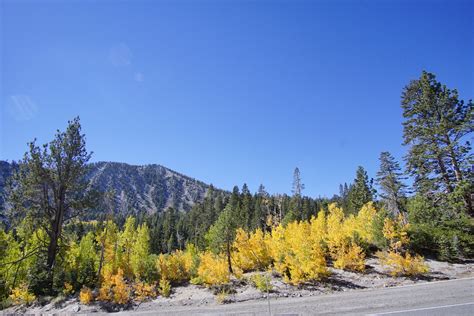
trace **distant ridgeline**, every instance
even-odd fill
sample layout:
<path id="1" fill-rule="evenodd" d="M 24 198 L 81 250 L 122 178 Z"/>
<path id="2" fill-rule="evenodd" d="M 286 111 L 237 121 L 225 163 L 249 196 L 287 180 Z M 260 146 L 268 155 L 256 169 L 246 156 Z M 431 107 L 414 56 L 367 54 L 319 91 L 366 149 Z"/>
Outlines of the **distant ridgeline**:
<path id="1" fill-rule="evenodd" d="M 102 213 L 112 212 L 124 215 L 131 214 L 161 212 L 172 206 L 175 210 L 186 212 L 190 210 L 195 203 L 203 201 L 209 186 L 202 182 L 169 169 L 160 165 L 152 165 L 136 166 L 114 162 L 97 162 L 90 165 L 89 175 L 91 182 L 91 186 L 101 192 L 110 191 L 114 193 L 112 198 L 107 200 L 103 199 L 97 209 L 97 213 L 88 214 L 84 217 L 93 218 Z M 14 169 L 18 168 L 18 164 L 0 161 L 0 221 L 4 220 L 4 215 L 6 204 L 6 181 L 13 173 Z"/>

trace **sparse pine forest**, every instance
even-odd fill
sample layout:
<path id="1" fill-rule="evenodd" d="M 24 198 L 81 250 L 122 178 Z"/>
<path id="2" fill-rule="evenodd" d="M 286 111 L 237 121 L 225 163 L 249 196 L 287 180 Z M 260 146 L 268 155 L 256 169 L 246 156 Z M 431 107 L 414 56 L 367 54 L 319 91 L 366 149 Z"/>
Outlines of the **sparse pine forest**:
<path id="1" fill-rule="evenodd" d="M 118 215 L 113 202 L 114 192 L 91 189 L 87 175 L 91 154 L 87 149 L 79 118 L 70 121 L 65 131 L 59 131 L 51 142 L 43 146 L 32 142 L 11 179 L 6 198 L 8 223 L 0 229 L 0 308 L 16 305 L 28 305 L 45 297 L 77 297 L 82 304 L 101 304 L 109 310 L 132 307 L 158 296 L 168 297 L 176 286 L 192 283 L 212 289 L 218 296 L 228 290 L 234 279 L 249 282 L 262 291 L 271 291 L 270 278 L 276 277 L 293 286 L 325 281 L 330 276 L 331 268 L 365 273 L 366 259 L 375 255 L 389 275 L 415 277 L 428 273 L 428 268 L 423 256 L 435 257 L 441 260 L 456 261 L 474 257 L 473 196 L 474 192 L 473 155 L 469 141 L 473 131 L 473 104 L 460 99 L 457 91 L 446 87 L 431 73 L 423 72 L 419 78 L 410 82 L 402 91 L 404 144 L 407 149 L 404 169 L 388 151 L 380 153 L 380 167 L 373 181 L 362 166 L 355 171 L 353 182 L 341 184 L 338 194 L 330 198 L 313 198 L 304 196 L 303 175 L 295 168 L 291 195 L 268 194 L 262 184 L 253 195 L 245 184 L 227 193 L 210 186 L 203 200 L 186 212 L 170 208 L 163 212 L 148 213 L 140 212 L 127 217 Z M 101 215 L 91 219 L 87 212 L 97 208 L 98 199 L 111 203 L 102 203 Z"/>

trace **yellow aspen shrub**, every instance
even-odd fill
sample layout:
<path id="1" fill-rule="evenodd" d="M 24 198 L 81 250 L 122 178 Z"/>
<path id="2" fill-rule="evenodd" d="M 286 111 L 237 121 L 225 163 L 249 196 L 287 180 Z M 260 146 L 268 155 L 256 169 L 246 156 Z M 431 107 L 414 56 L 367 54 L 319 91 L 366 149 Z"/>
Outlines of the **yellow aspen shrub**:
<path id="1" fill-rule="evenodd" d="M 428 266 L 425 263 L 423 257 L 416 255 L 412 256 L 407 251 L 404 255 L 393 251 L 389 251 L 381 256 L 380 259 L 383 266 L 388 266 L 391 276 L 415 276 L 424 274 L 428 272 L 429 270 Z"/>
<path id="2" fill-rule="evenodd" d="M 165 279 L 171 282 L 178 283 L 183 282 L 190 279 L 190 271 L 192 264 L 189 254 L 187 254 L 180 250 L 179 250 L 169 254 L 161 254 L 159 255 L 156 263 L 157 269 L 161 279 Z"/>
<path id="3" fill-rule="evenodd" d="M 29 291 L 28 285 L 26 283 L 22 283 L 22 284 L 12 290 L 10 295 L 9 297 L 14 305 L 24 305 L 22 304 L 28 305 L 32 303 L 36 298 L 35 295 L 30 292 Z"/>
<path id="4" fill-rule="evenodd" d="M 285 228 L 280 224 L 274 228 L 271 232 L 271 236 L 267 242 L 269 246 L 270 252 L 272 258 L 274 263 L 274 267 L 277 272 L 282 275 L 286 275 L 287 269 L 287 265 L 285 261 L 289 248 L 285 239 Z"/>
<path id="5" fill-rule="evenodd" d="M 119 267 L 117 274 L 113 275 L 109 272 L 105 275 L 103 280 L 102 285 L 99 291 L 99 295 L 97 299 L 101 301 L 108 301 L 113 302 L 117 304 L 123 305 L 127 304 L 130 300 L 130 287 L 126 283 L 123 276 L 123 270 Z"/>
<path id="6" fill-rule="evenodd" d="M 118 229 L 116 225 L 113 221 L 109 220 L 105 224 L 104 229 L 97 235 L 96 240 L 99 246 L 99 265 L 101 269 L 100 274 L 100 278 L 104 279 L 106 275 L 110 277 L 110 276 L 116 272 L 119 266 L 118 249 Z"/>
<path id="7" fill-rule="evenodd" d="M 149 255 L 149 241 L 150 239 L 148 225 L 147 227 L 146 223 L 139 226 L 136 232 L 136 235 L 134 239 L 132 250 L 130 256 L 130 261 L 133 273 L 136 279 L 140 279 L 145 274 L 146 266 L 146 259 Z"/>
<path id="8" fill-rule="evenodd" d="M 119 269 L 117 273 L 117 274 L 112 277 L 113 288 L 112 289 L 113 295 L 113 299 L 114 303 L 118 304 L 123 305 L 127 304 L 130 300 L 130 291 L 129 287 L 125 282 L 123 276 L 123 270 Z"/>
<path id="9" fill-rule="evenodd" d="M 199 266 L 200 260 L 200 255 L 199 251 L 195 245 L 190 243 L 188 243 L 183 254 L 184 265 L 185 269 L 188 273 L 190 278 L 196 277 L 197 275 L 197 270 Z"/>
<path id="10" fill-rule="evenodd" d="M 427 273 L 429 269 L 422 256 L 410 254 L 406 247 L 409 243 L 409 238 L 407 232 L 409 224 L 405 224 L 402 216 L 400 215 L 397 220 L 393 220 L 387 217 L 384 222 L 383 233 L 384 237 L 389 241 L 389 250 L 378 254 L 380 261 L 382 265 L 388 267 L 389 273 L 394 276 L 399 276 L 403 275 L 408 276 L 412 276 L 421 275 Z"/>
<path id="11" fill-rule="evenodd" d="M 126 220 L 123 230 L 119 235 L 118 242 L 119 248 L 117 252 L 118 256 L 118 260 L 121 268 L 127 278 L 133 278 L 133 273 L 132 256 L 136 238 L 135 217 L 129 216 Z"/>
<path id="12" fill-rule="evenodd" d="M 112 289 L 113 285 L 112 281 L 113 281 L 112 277 L 113 275 L 111 269 L 105 269 L 103 273 L 101 286 L 99 290 L 99 296 L 98 294 L 97 300 L 102 301 L 111 301 L 112 299 Z"/>
<path id="13" fill-rule="evenodd" d="M 309 281 L 318 280 L 329 274 L 326 265 L 325 255 L 320 243 L 314 242 L 311 236 L 311 226 L 309 222 L 303 221 L 305 222 L 293 222 L 288 224 L 285 230 L 285 239 L 289 249 L 285 257 L 285 264 L 289 273 L 286 274 L 286 278 L 289 283 L 296 284 L 300 284 Z"/>
<path id="14" fill-rule="evenodd" d="M 235 250 L 232 256 L 236 267 L 237 267 L 244 271 L 261 270 L 269 266 L 271 262 L 271 257 L 269 248 L 265 239 L 265 235 L 261 229 L 258 229 L 254 232 L 249 234 L 239 227 L 236 232 L 236 237 L 233 246 Z"/>
<path id="15" fill-rule="evenodd" d="M 89 305 L 93 300 L 93 294 L 90 288 L 86 287 L 83 287 L 80 292 L 79 295 L 79 299 L 81 303 L 85 305 Z"/>
<path id="16" fill-rule="evenodd" d="M 403 217 L 400 215 L 396 221 L 389 218 L 384 219 L 383 236 L 389 241 L 389 245 L 391 249 L 395 251 L 399 251 L 403 249 L 409 242 L 408 234 L 407 233 L 409 226 L 409 224 L 403 224 Z"/>
<path id="17" fill-rule="evenodd" d="M 327 230 L 326 239 L 330 254 L 332 257 L 336 256 L 340 248 L 341 248 L 345 245 L 346 241 L 344 229 L 344 214 L 342 208 L 337 207 L 336 203 L 331 203 L 328 207 L 329 212 L 327 218 Z"/>
<path id="18" fill-rule="evenodd" d="M 225 258 L 221 256 L 216 255 L 207 251 L 202 253 L 200 257 L 200 264 L 198 270 L 198 277 L 200 281 L 207 286 L 222 285 L 230 282 L 230 277 L 227 262 Z"/>
<path id="19" fill-rule="evenodd" d="M 337 258 L 334 262 L 334 267 L 340 269 L 344 269 L 354 271 L 363 272 L 365 269 L 365 253 L 361 247 L 356 244 L 353 244 L 349 246 L 342 249 L 338 252 Z"/>
<path id="20" fill-rule="evenodd" d="M 133 286 L 134 296 L 136 301 L 141 302 L 151 299 L 155 298 L 156 296 L 155 286 L 153 284 L 149 284 L 144 282 L 138 281 Z"/>
<path id="21" fill-rule="evenodd" d="M 327 232 L 326 239 L 331 257 L 335 268 L 363 272 L 365 269 L 365 253 L 362 248 L 358 245 L 354 239 L 356 235 L 365 240 L 371 238 L 368 226 L 359 222 L 366 219 L 374 210 L 369 204 L 361 210 L 360 217 L 352 215 L 345 218 L 342 208 L 337 207 L 334 203 L 329 205 L 329 212 L 327 220 Z"/>
<path id="22" fill-rule="evenodd" d="M 169 297 L 171 293 L 171 283 L 166 279 L 161 279 L 159 284 L 160 288 L 160 294 L 164 297 Z"/>
<path id="23" fill-rule="evenodd" d="M 310 236 L 312 241 L 312 242 L 317 243 L 322 245 L 324 242 L 326 234 L 326 218 L 325 214 L 323 210 L 320 210 L 317 215 L 317 217 L 312 216 L 310 220 L 311 230 Z"/>
<path id="24" fill-rule="evenodd" d="M 375 207 L 373 202 L 369 202 L 364 205 L 358 213 L 356 219 L 355 226 L 355 230 L 358 234 L 360 238 L 362 238 L 365 242 L 369 243 L 373 243 L 374 239 L 373 230 L 373 223 L 375 218 L 377 214 L 377 211 Z"/>

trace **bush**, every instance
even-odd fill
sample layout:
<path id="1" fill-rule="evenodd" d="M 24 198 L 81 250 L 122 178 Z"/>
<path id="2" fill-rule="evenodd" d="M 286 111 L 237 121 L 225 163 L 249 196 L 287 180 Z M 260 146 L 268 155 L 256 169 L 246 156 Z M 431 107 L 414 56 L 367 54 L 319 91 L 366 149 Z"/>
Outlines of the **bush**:
<path id="1" fill-rule="evenodd" d="M 156 262 L 156 265 L 160 279 L 165 279 L 171 282 L 176 283 L 181 283 L 190 279 L 190 272 L 193 265 L 193 259 L 190 255 L 179 250 L 171 254 L 160 254 Z"/>
<path id="2" fill-rule="evenodd" d="M 244 271 L 261 270 L 267 268 L 271 263 L 270 251 L 268 247 L 266 237 L 262 230 L 258 229 L 254 232 L 249 234 L 239 227 L 236 233 L 236 237 L 233 246 L 236 250 L 233 254 L 235 265 Z"/>
<path id="3" fill-rule="evenodd" d="M 123 269 L 118 269 L 117 275 L 111 275 L 109 271 L 104 275 L 104 279 L 101 287 L 99 291 L 99 295 L 98 300 L 105 301 L 109 301 L 119 305 L 124 305 L 130 303 L 130 289 L 124 280 L 123 275 Z"/>
<path id="4" fill-rule="evenodd" d="M 271 284 L 271 280 L 270 276 L 263 274 L 256 274 L 251 277 L 251 280 L 255 287 L 262 292 L 270 292 L 273 290 L 273 286 Z"/>
<path id="5" fill-rule="evenodd" d="M 337 255 L 337 259 L 334 262 L 334 267 L 340 269 L 344 269 L 352 271 L 363 272 L 365 269 L 365 255 L 364 250 L 359 246 L 355 244 L 343 249 L 340 249 Z"/>
<path id="6" fill-rule="evenodd" d="M 171 286 L 170 282 L 166 279 L 161 279 L 160 282 L 160 294 L 164 297 L 169 297 L 171 293 Z"/>
<path id="7" fill-rule="evenodd" d="M 408 253 L 404 255 L 393 251 L 389 251 L 378 255 L 383 266 L 389 266 L 389 271 L 392 276 L 417 276 L 421 275 L 426 274 L 429 270 L 428 266 L 424 263 L 423 257 L 417 255 L 413 256 Z"/>
<path id="8" fill-rule="evenodd" d="M 27 284 L 24 283 L 19 286 L 13 289 L 9 297 L 14 305 L 24 305 L 22 304 L 28 305 L 32 303 L 36 298 L 35 295 L 30 292 Z"/>
<path id="9" fill-rule="evenodd" d="M 230 277 L 226 260 L 222 257 L 214 254 L 210 252 L 203 252 L 200 257 L 200 264 L 198 270 L 198 280 L 207 286 L 222 285 L 230 282 Z"/>
<path id="10" fill-rule="evenodd" d="M 142 282 L 136 282 L 133 287 L 135 299 L 140 302 L 142 302 L 152 298 L 156 297 L 156 293 L 154 285 L 149 284 Z"/>
<path id="11" fill-rule="evenodd" d="M 216 302 L 219 304 L 224 304 L 229 302 L 229 297 L 230 293 L 226 290 L 224 289 L 220 291 L 216 294 Z"/>
<path id="12" fill-rule="evenodd" d="M 79 297 L 79 299 L 82 304 L 89 305 L 93 300 L 93 294 L 90 288 L 86 287 L 83 287 L 80 292 Z"/>

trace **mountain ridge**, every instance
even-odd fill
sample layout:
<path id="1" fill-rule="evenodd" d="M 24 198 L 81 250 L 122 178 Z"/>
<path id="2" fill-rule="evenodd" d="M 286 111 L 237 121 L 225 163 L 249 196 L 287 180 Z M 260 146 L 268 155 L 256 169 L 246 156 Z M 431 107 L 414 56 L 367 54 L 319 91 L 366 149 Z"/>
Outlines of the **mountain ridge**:
<path id="1" fill-rule="evenodd" d="M 107 206 L 103 197 L 97 209 L 97 213 L 112 211 L 116 214 L 135 214 L 143 212 L 150 214 L 162 212 L 171 206 L 182 213 L 190 210 L 194 204 L 202 202 L 210 185 L 194 178 L 173 170 L 162 165 L 158 164 L 134 165 L 122 162 L 107 161 L 89 162 L 90 169 L 87 174 L 91 187 L 102 192 L 113 190 L 112 205 Z M 6 194 L 5 189 L 7 180 L 18 166 L 17 162 L 0 160 L 0 214 L 6 207 Z"/>

